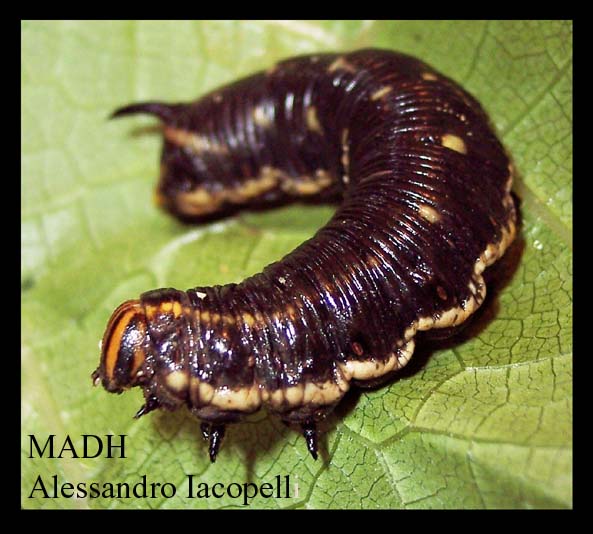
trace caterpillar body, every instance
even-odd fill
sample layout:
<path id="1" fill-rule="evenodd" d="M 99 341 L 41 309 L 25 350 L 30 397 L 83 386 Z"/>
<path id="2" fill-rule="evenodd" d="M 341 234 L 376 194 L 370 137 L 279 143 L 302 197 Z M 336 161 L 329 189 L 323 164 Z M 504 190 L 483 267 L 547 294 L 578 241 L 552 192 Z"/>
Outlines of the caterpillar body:
<path id="1" fill-rule="evenodd" d="M 322 54 L 296 57 L 210 93 L 190 104 L 138 103 L 116 110 L 114 117 L 146 112 L 162 120 L 164 141 L 157 195 L 159 203 L 180 218 L 210 217 L 242 208 L 270 206 L 299 199 L 342 199 L 332 219 L 311 238 L 281 260 L 240 283 L 186 290 L 156 289 L 120 305 L 110 319 L 102 341 L 101 361 L 92 379 L 114 393 L 139 385 L 146 400 L 136 417 L 160 407 L 172 410 L 184 405 L 200 420 L 214 462 L 227 425 L 265 406 L 287 422 L 301 425 L 311 456 L 317 457 L 317 422 L 328 415 L 352 385 L 375 385 L 406 365 L 412 355 L 417 331 L 452 328 L 464 322 L 483 302 L 486 289 L 481 273 L 504 254 L 516 231 L 516 213 L 511 191 L 513 168 L 479 103 L 457 84 L 418 59 L 392 51 L 367 49 L 343 54 Z"/>

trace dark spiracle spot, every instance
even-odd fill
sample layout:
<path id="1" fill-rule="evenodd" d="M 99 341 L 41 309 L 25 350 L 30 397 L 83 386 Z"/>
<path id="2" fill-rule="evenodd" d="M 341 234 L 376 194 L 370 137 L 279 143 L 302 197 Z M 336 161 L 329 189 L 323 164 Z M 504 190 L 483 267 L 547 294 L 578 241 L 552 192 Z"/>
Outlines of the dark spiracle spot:
<path id="1" fill-rule="evenodd" d="M 364 334 L 360 333 L 356 333 L 351 336 L 350 346 L 350 350 L 353 355 L 357 357 L 362 357 L 368 353 L 368 344 Z"/>

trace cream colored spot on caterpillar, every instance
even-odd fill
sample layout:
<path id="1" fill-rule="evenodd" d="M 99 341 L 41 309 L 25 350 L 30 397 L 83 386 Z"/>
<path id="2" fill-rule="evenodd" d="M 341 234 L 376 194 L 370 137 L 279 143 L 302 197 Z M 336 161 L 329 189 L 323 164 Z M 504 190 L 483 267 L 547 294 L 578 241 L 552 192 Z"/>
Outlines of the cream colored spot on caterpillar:
<path id="1" fill-rule="evenodd" d="M 424 72 L 426 73 L 422 73 L 421 78 L 427 81 L 435 81 L 439 78 L 433 73 L 429 72 Z"/>
<path id="2" fill-rule="evenodd" d="M 255 124 L 259 126 L 264 128 L 268 127 L 272 123 L 272 119 L 266 111 L 266 108 L 263 106 L 256 106 L 253 111 L 253 119 Z"/>
<path id="3" fill-rule="evenodd" d="M 288 304 L 286 308 L 286 313 L 291 320 L 294 320 L 296 317 L 296 311 L 295 307 L 291 304 Z"/>
<path id="4" fill-rule="evenodd" d="M 198 381 L 197 395 L 199 400 L 198 405 L 210 404 L 214 396 L 215 390 L 211 385 L 206 383 L 202 381 Z"/>
<path id="5" fill-rule="evenodd" d="M 341 161 L 344 171 L 343 181 L 345 184 L 349 183 L 349 141 L 348 143 L 349 129 L 347 128 L 342 131 L 341 138 L 341 144 L 342 150 Z"/>
<path id="6" fill-rule="evenodd" d="M 234 188 L 230 188 L 215 192 L 210 192 L 201 187 L 179 194 L 175 198 L 178 210 L 188 215 L 202 215 L 214 212 L 218 209 L 226 202 L 237 204 L 244 203 L 276 187 L 278 183 L 277 172 L 272 167 L 264 166 L 257 177 L 251 178 L 246 180 L 241 184 Z"/>
<path id="7" fill-rule="evenodd" d="M 312 382 L 305 382 L 293 386 L 277 389 L 270 391 L 261 386 L 260 398 L 265 403 L 273 410 L 284 411 L 288 408 L 294 408 L 302 406 L 322 406 L 331 405 L 337 403 L 349 388 L 349 378 L 339 367 L 334 370 L 334 380 L 328 380 L 322 383 Z"/>
<path id="8" fill-rule="evenodd" d="M 398 364 L 397 353 L 392 353 L 386 361 L 375 358 L 370 358 L 363 360 L 349 360 L 342 364 L 342 370 L 346 376 L 350 376 L 352 379 L 359 380 L 370 380 L 384 375 L 397 368 Z"/>
<path id="9" fill-rule="evenodd" d="M 189 378 L 186 372 L 180 371 L 173 371 L 166 376 L 165 381 L 168 388 L 177 393 L 185 391 L 188 386 L 189 382 Z"/>
<path id="10" fill-rule="evenodd" d="M 317 181 L 322 183 L 325 185 L 329 185 L 332 181 L 332 177 L 329 172 L 323 169 L 316 169 L 315 173 L 315 177 Z"/>
<path id="11" fill-rule="evenodd" d="M 323 136 L 323 130 L 321 125 L 318 119 L 316 106 L 309 106 L 306 111 L 306 120 L 307 128 L 311 131 L 315 132 Z"/>
<path id="12" fill-rule="evenodd" d="M 334 369 L 334 374 L 335 382 L 339 389 L 342 394 L 346 393 L 350 389 L 350 385 L 349 381 L 350 379 L 344 372 L 341 365 L 339 363 Z"/>
<path id="13" fill-rule="evenodd" d="M 179 194 L 176 198 L 176 200 L 179 210 L 187 214 L 193 214 L 197 215 L 209 213 L 216 210 L 220 204 L 215 199 L 215 197 L 203 188 L 196 188 L 195 190 Z"/>
<path id="14" fill-rule="evenodd" d="M 322 383 L 307 382 L 292 386 L 271 391 L 264 389 L 261 390 L 261 400 L 274 410 L 283 411 L 289 408 L 295 408 L 301 406 L 323 406 L 335 404 L 341 399 L 350 386 L 348 382 L 348 378 L 338 369 L 335 374 L 335 381 L 329 380 Z"/>
<path id="15" fill-rule="evenodd" d="M 341 135 L 341 139 L 342 151 L 344 152 L 348 152 L 349 150 L 348 142 L 349 130 L 348 128 L 343 129 Z"/>
<path id="16" fill-rule="evenodd" d="M 261 398 L 264 403 L 268 403 L 271 397 L 269 392 L 261 386 L 260 387 L 260 392 Z"/>
<path id="17" fill-rule="evenodd" d="M 338 401 L 343 395 L 338 386 L 332 381 L 326 381 L 326 382 L 319 384 L 311 382 L 306 382 L 304 390 L 304 405 L 329 405 Z"/>
<path id="18" fill-rule="evenodd" d="M 198 298 L 203 299 L 207 296 L 207 294 L 203 292 L 197 291 L 195 293 Z"/>
<path id="19" fill-rule="evenodd" d="M 306 176 L 300 177 L 293 177 L 288 175 L 280 169 L 269 166 L 263 166 L 258 176 L 246 179 L 244 182 L 233 188 L 229 188 L 214 192 L 210 192 L 201 187 L 179 194 L 173 199 L 178 210 L 187 215 L 203 215 L 215 212 L 226 202 L 234 204 L 243 204 L 279 186 L 286 192 L 303 195 L 313 195 L 332 184 L 333 180 L 330 174 L 322 169 L 316 170 L 314 179 Z"/>
<path id="20" fill-rule="evenodd" d="M 245 311 L 242 315 L 242 318 L 245 323 L 246 324 L 250 327 L 253 327 L 255 323 L 255 318 L 250 313 L 246 312 Z"/>
<path id="21" fill-rule="evenodd" d="M 446 312 L 441 313 L 437 321 L 448 326 L 455 326 L 463 321 L 467 318 L 464 312 L 461 307 L 457 307 L 444 311 Z"/>
<path id="22" fill-rule="evenodd" d="M 357 69 L 342 56 L 339 56 L 328 68 L 326 72 L 331 73 L 338 70 L 344 70 L 351 73 L 355 73 Z"/>
<path id="23" fill-rule="evenodd" d="M 394 89 L 390 86 L 383 86 L 383 87 L 374 92 L 370 97 L 371 101 L 375 101 L 380 99 L 391 92 Z"/>
<path id="24" fill-rule="evenodd" d="M 206 152 L 217 154 L 228 154 L 229 151 L 227 146 L 211 141 L 208 137 L 183 129 L 167 126 L 163 127 L 163 133 L 166 140 L 176 145 L 187 149 L 195 154 L 199 154 Z"/>
<path id="25" fill-rule="evenodd" d="M 319 189 L 315 182 L 300 182 L 292 181 L 283 184 L 282 188 L 286 191 L 294 194 L 307 195 L 311 195 L 316 193 Z"/>
<path id="26" fill-rule="evenodd" d="M 259 195 L 272 189 L 277 185 L 277 179 L 271 174 L 266 174 L 264 169 L 264 174 L 260 177 L 256 179 L 248 180 L 244 183 L 242 187 L 237 188 L 236 197 L 229 192 L 228 196 L 231 200 L 235 200 L 239 202 L 259 196 Z"/>
<path id="27" fill-rule="evenodd" d="M 369 267 L 373 268 L 380 267 L 381 263 L 377 257 L 371 254 L 372 255 L 368 255 L 367 260 L 366 262 Z"/>
<path id="28" fill-rule="evenodd" d="M 285 404 L 284 399 L 284 392 L 281 388 L 268 393 L 266 402 L 270 405 L 276 407 L 284 407 Z"/>
<path id="29" fill-rule="evenodd" d="M 307 196 L 316 194 L 327 187 L 332 184 L 333 180 L 330 174 L 323 169 L 316 169 L 314 177 L 303 177 L 295 178 L 285 175 L 281 184 L 281 189 L 291 194 L 295 194 Z"/>
<path id="30" fill-rule="evenodd" d="M 302 404 L 304 399 L 305 392 L 305 388 L 303 384 L 300 384 L 286 388 L 283 392 L 284 398 L 289 405 L 293 406 L 297 406 Z"/>
<path id="31" fill-rule="evenodd" d="M 223 315 L 223 324 L 228 325 L 234 325 L 236 322 L 235 317 L 231 315 L 225 315 L 227 314 Z"/>
<path id="32" fill-rule="evenodd" d="M 513 163 L 509 161 L 508 168 L 508 177 L 507 181 L 505 185 L 505 191 L 507 194 L 507 196 L 510 192 L 512 187 L 513 180 L 515 173 L 515 168 Z"/>
<path id="33" fill-rule="evenodd" d="M 446 134 L 442 136 L 441 142 L 442 146 L 463 154 L 467 154 L 467 148 L 465 143 L 462 138 L 456 135 L 452 134 Z"/>
<path id="34" fill-rule="evenodd" d="M 251 412 L 257 410 L 261 404 L 261 396 L 258 387 L 252 384 L 252 386 L 233 389 L 225 387 L 217 388 L 214 392 L 210 405 L 223 410 L 239 410 L 243 412 Z"/>
<path id="35" fill-rule="evenodd" d="M 509 193 L 503 201 L 503 206 L 509 210 L 509 212 L 513 212 L 514 214 L 515 209 L 515 205 L 512 197 Z"/>
<path id="36" fill-rule="evenodd" d="M 172 305 L 172 311 L 175 318 L 177 318 L 181 316 L 182 314 L 182 307 L 179 301 L 174 301 Z"/>
<path id="37" fill-rule="evenodd" d="M 407 341 L 411 339 L 416 333 L 418 329 L 418 323 L 419 322 L 415 321 L 405 330 L 404 335 L 404 339 Z"/>
<path id="38" fill-rule="evenodd" d="M 509 230 L 503 226 L 501 240 L 496 244 L 489 244 L 484 252 L 480 256 L 475 264 L 474 271 L 476 275 L 481 274 L 485 268 L 489 266 L 502 256 L 502 254 L 513 240 L 515 235 L 516 229 L 514 222 L 514 211 L 513 214 L 513 219 L 511 222 Z"/>
<path id="39" fill-rule="evenodd" d="M 424 204 L 420 204 L 418 207 L 418 211 L 419 215 L 429 222 L 434 223 L 439 222 L 441 217 L 439 213 L 432 207 L 428 205 Z"/>
<path id="40" fill-rule="evenodd" d="M 410 360 L 414 352 L 415 347 L 415 343 L 412 339 L 411 341 L 407 342 L 404 346 L 396 351 L 396 355 L 398 362 L 399 369 L 403 368 Z"/>

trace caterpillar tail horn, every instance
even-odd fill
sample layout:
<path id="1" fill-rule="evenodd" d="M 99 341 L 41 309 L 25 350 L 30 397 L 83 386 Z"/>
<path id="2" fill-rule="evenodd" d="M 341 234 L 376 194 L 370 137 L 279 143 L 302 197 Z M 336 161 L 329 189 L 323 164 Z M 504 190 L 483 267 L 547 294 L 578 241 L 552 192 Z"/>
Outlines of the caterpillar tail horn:
<path id="1" fill-rule="evenodd" d="M 135 114 L 145 114 L 154 115 L 166 123 L 171 121 L 174 117 L 176 108 L 178 108 L 179 104 L 167 104 L 159 102 L 143 102 L 127 105 L 117 109 L 107 118 L 112 119 Z"/>

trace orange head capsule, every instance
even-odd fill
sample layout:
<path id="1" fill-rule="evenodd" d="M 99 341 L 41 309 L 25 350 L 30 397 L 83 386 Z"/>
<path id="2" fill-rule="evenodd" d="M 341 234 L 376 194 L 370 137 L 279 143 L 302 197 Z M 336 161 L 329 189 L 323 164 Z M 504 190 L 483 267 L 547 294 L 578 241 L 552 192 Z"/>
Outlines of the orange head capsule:
<path id="1" fill-rule="evenodd" d="M 120 393 L 125 389 L 138 385 L 142 374 L 142 366 L 146 357 L 147 335 L 147 325 L 145 312 L 139 300 L 129 300 L 120 305 L 111 316 L 102 340 L 100 365 L 92 376 L 95 385 L 101 382 L 107 391 Z"/>

